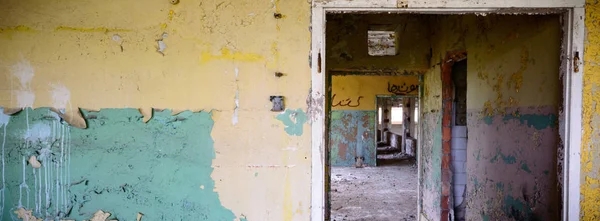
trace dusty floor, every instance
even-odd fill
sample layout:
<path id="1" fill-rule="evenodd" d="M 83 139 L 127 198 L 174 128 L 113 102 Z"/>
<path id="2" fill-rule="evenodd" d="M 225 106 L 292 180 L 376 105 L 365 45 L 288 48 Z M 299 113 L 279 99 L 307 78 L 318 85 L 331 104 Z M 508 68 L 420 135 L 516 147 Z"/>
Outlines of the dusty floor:
<path id="1" fill-rule="evenodd" d="M 335 167 L 331 168 L 331 221 L 337 221 L 347 220 L 350 221 L 393 221 L 416 220 L 417 202 L 417 168 L 413 161 L 404 160 L 400 162 L 388 163 L 378 167 L 367 167 L 363 168 L 345 167 Z"/>

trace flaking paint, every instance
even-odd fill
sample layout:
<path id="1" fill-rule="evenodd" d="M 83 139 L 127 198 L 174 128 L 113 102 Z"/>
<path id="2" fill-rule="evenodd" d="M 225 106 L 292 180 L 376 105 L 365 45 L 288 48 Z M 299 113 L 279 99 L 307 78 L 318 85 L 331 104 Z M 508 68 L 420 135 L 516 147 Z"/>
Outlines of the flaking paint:
<path id="1" fill-rule="evenodd" d="M 552 17 L 487 16 L 483 17 L 471 16 L 438 16 L 432 20 L 432 68 L 425 74 L 424 81 L 423 114 L 440 114 L 442 102 L 442 87 L 439 63 L 448 61 L 441 60 L 447 53 L 466 50 L 468 63 L 467 90 L 467 102 L 469 134 L 467 163 L 468 177 L 466 198 L 467 202 L 467 219 L 503 219 L 507 217 L 529 217 L 527 207 L 514 212 L 502 209 L 515 207 L 517 200 L 536 209 L 535 214 L 542 217 L 555 217 L 557 205 L 555 152 L 558 138 L 556 120 L 558 105 L 560 99 L 559 62 L 560 29 L 558 16 Z M 431 173 L 427 167 L 433 164 L 426 159 L 431 158 L 426 134 L 440 125 L 424 124 L 422 172 L 425 177 L 421 182 L 423 213 L 438 220 L 440 208 L 429 205 L 440 205 L 438 200 L 443 191 L 427 189 L 427 177 Z M 532 202 L 544 202 L 550 210 L 539 209 Z M 512 174 L 519 174 L 523 181 L 511 180 Z M 497 181 L 508 188 L 496 189 Z M 527 199 L 531 202 L 526 203 L 523 195 L 535 195 Z M 536 152 L 543 152 L 546 157 L 541 157 Z M 537 24 L 535 29 L 525 26 Z M 544 193 L 542 198 L 537 197 L 539 193 Z M 527 190 L 526 194 L 521 193 L 522 189 Z M 517 134 L 510 134 L 516 131 L 522 131 Z M 557 46 L 549 48 L 548 44 Z"/>
<path id="2" fill-rule="evenodd" d="M 277 8 L 286 18 L 275 20 L 272 15 L 276 10 L 271 2 L 242 1 L 228 2 L 198 2 L 182 1 L 175 6 L 166 1 L 148 1 L 141 5 L 135 1 L 121 1 L 117 3 L 95 2 L 83 3 L 34 1 L 6 1 L 0 9 L 0 50 L 0 91 L 15 90 L 19 81 L 11 75 L 10 66 L 27 59 L 36 72 L 31 82 L 30 94 L 36 96 L 32 107 L 53 107 L 52 84 L 62 84 L 71 94 L 64 111 L 71 116 L 81 108 L 92 110 L 107 108 L 130 108 L 148 110 L 172 109 L 174 113 L 188 110 L 213 112 L 214 128 L 210 134 L 215 143 L 216 158 L 212 161 L 214 169 L 212 176 L 224 207 L 229 208 L 236 214 L 243 213 L 250 220 L 281 220 L 284 215 L 294 220 L 308 220 L 310 208 L 310 167 L 311 158 L 309 125 L 304 122 L 302 136 L 289 136 L 282 122 L 276 119 L 278 114 L 270 111 L 269 95 L 285 95 L 286 106 L 292 110 L 304 109 L 310 83 L 310 69 L 306 58 L 309 52 L 310 1 L 280 1 Z M 0 106 L 10 108 L 19 106 L 15 95 L 0 92 Z M 289 198 L 291 209 L 283 210 L 285 180 L 279 179 L 289 172 Z M 157 41 L 165 31 L 169 34 L 164 57 L 156 52 Z M 287 165 L 283 161 L 283 147 L 296 146 L 298 151 L 290 152 Z M 242 74 L 236 80 L 232 72 L 237 66 Z M 232 105 L 236 93 L 239 93 L 239 106 Z M 284 77 L 276 78 L 272 75 L 276 71 L 285 73 Z M 266 165 L 249 171 L 247 165 Z M 239 120 L 233 125 L 234 108 Z M 120 42 L 113 41 L 114 35 L 120 36 Z M 239 188 L 238 183 L 246 183 L 244 188 Z M 261 173 L 260 177 L 254 177 L 255 172 Z M 247 36 L 264 36 L 256 38 Z"/>
<path id="3" fill-rule="evenodd" d="M 276 119 L 280 121 L 284 124 L 285 128 L 284 129 L 287 134 L 295 136 L 301 136 L 303 133 L 303 127 L 304 127 L 307 120 L 307 117 L 304 111 L 301 109 L 293 110 L 287 109 L 282 113 L 278 115 L 277 115 Z"/>
<path id="4" fill-rule="evenodd" d="M 586 13 L 585 24 L 586 28 L 584 61 L 585 65 L 584 74 L 582 118 L 583 126 L 581 153 L 581 185 L 580 189 L 581 193 L 580 216 L 582 220 L 596 220 L 600 219 L 600 191 L 598 191 L 600 180 L 600 162 L 597 156 L 600 151 L 600 136 L 598 132 L 600 128 L 600 74 L 600 56 L 600 25 L 598 21 L 600 13 L 600 2 L 593 0 L 587 0 L 585 8 Z"/>
<path id="5" fill-rule="evenodd" d="M 7 193 L 4 217 L 10 217 L 13 209 L 22 207 L 33 211 L 33 215 L 41 217 L 82 220 L 90 217 L 100 208 L 111 213 L 113 218 L 124 220 L 133 219 L 138 212 L 143 212 L 145 219 L 160 220 L 186 219 L 201 220 L 233 220 L 236 216 L 232 211 L 222 206 L 211 175 L 213 171 L 212 162 L 216 155 L 210 135 L 213 124 L 211 114 L 206 112 L 195 113 L 188 111 L 173 116 L 170 111 L 156 112 L 153 121 L 142 123 L 143 116 L 135 109 L 104 109 L 99 112 L 83 112 L 88 121 L 90 128 L 82 129 L 73 128 L 60 122 L 49 109 L 42 108 L 34 110 L 29 110 L 27 116 L 24 111 L 11 117 L 6 142 L 7 152 L 11 154 L 5 156 L 7 167 Z M 33 169 L 21 162 L 21 156 L 39 155 L 42 165 L 41 169 Z M 27 130 L 27 122 L 37 126 L 30 127 L 29 138 L 22 137 L 23 130 Z M 27 191 L 21 190 L 20 186 L 25 186 Z"/>
<path id="6" fill-rule="evenodd" d="M 332 166 L 352 166 L 356 164 L 355 157 L 364 157 L 363 164 L 370 166 L 376 166 L 376 152 L 375 135 L 374 131 L 375 127 L 375 123 L 376 111 L 337 110 L 331 112 L 330 138 L 329 139 L 330 160 L 329 164 Z"/>
<path id="7" fill-rule="evenodd" d="M 557 172 L 557 149 L 559 145 L 558 126 L 558 109 L 560 105 L 561 82 L 559 78 L 560 39 L 561 35 L 558 16 L 523 17 L 515 16 L 489 16 L 485 19 L 465 18 L 462 25 L 479 27 L 477 32 L 467 31 L 464 42 L 468 53 L 467 89 L 468 131 L 467 164 L 467 219 L 480 219 L 483 215 L 491 220 L 511 218 L 518 220 L 530 220 L 534 219 L 553 220 L 557 218 L 560 205 Z M 474 180 L 480 181 L 477 185 Z M 544 171 L 550 171 L 547 175 Z M 534 24 L 535 28 L 529 26 Z"/>

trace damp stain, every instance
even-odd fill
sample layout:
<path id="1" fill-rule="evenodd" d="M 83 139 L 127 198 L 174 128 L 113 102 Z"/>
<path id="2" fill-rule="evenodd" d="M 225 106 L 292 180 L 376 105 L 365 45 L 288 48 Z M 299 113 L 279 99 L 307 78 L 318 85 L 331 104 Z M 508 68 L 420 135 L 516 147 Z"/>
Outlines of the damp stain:
<path id="1" fill-rule="evenodd" d="M 503 121 L 506 122 L 513 120 L 518 120 L 522 124 L 526 124 L 528 127 L 532 127 L 538 130 L 541 130 L 549 127 L 552 128 L 556 127 L 558 120 L 557 115 L 553 114 L 544 115 L 542 114 L 519 114 L 519 111 L 514 114 L 508 114 L 503 117 Z"/>

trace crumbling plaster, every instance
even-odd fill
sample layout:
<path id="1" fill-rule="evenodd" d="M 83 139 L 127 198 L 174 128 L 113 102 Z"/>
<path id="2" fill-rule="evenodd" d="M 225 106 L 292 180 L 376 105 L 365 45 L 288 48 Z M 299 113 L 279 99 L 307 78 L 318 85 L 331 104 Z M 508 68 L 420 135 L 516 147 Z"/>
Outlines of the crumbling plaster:
<path id="1" fill-rule="evenodd" d="M 77 112 L 78 107 L 91 110 L 106 108 L 142 108 L 147 114 L 151 108 L 172 109 L 174 114 L 186 110 L 211 111 L 214 125 L 211 135 L 215 142 L 216 158 L 212 163 L 214 170 L 212 176 L 223 206 L 230 209 L 238 216 L 242 214 L 250 220 L 308 220 L 310 204 L 310 133 L 308 121 L 299 126 L 305 131 L 299 136 L 287 134 L 284 122 L 276 119 L 280 113 L 270 111 L 269 95 L 284 95 L 286 107 L 296 111 L 299 107 L 302 113 L 306 113 L 306 98 L 310 89 L 309 64 L 310 36 L 309 32 L 310 6 L 308 1 L 238 1 L 228 2 L 206 1 L 182 1 L 175 6 L 165 0 L 140 2 L 134 1 L 105 2 L 19 1 L 3 1 L 0 14 L 0 107 L 62 107 L 66 113 Z M 161 38 L 166 47 L 162 54 L 157 53 L 157 40 Z M 274 77 L 275 72 L 285 73 L 282 78 Z M 237 113 L 238 122 L 233 126 L 232 119 Z M 282 13 L 281 18 L 275 18 L 274 13 Z M 57 85 L 62 87 L 54 94 Z M 241 189 L 239 183 L 247 183 Z M 235 139 L 231 139 L 232 134 L 237 134 Z M 236 106 L 236 93 L 239 100 Z"/>
<path id="2" fill-rule="evenodd" d="M 483 19 L 467 18 L 464 27 L 477 26 L 477 31 L 469 31 L 465 39 L 469 60 L 467 79 L 469 87 L 467 91 L 468 130 L 467 165 L 467 219 L 483 218 L 497 219 L 504 217 L 551 220 L 558 216 L 560 206 L 557 167 L 557 153 L 560 146 L 558 136 L 558 111 L 561 104 L 561 82 L 559 78 L 561 26 L 559 16 L 487 16 Z M 500 196 L 495 200 L 490 200 L 494 196 Z M 539 208 L 538 204 L 543 204 L 545 208 Z M 504 160 L 499 160 L 499 153 Z"/>
<path id="3" fill-rule="evenodd" d="M 310 156 L 308 135 L 287 137 L 279 120 L 263 121 L 265 115 L 275 118 L 276 114 L 264 110 L 268 104 L 266 97 L 274 91 L 286 95 L 289 107 L 304 107 L 310 79 L 307 75 L 289 74 L 284 88 L 278 80 L 271 79 L 271 70 L 276 69 L 285 73 L 308 73 L 307 58 L 310 38 L 309 29 L 310 3 L 304 0 L 267 2 L 241 1 L 220 3 L 212 1 L 193 2 L 185 1 L 173 6 L 164 1 L 148 1 L 141 5 L 136 1 L 102 2 L 52 2 L 5 0 L 0 10 L 0 43 L 1 47 L 0 106 L 6 107 L 67 105 L 67 111 L 72 111 L 77 107 L 96 109 L 108 107 L 161 108 L 174 108 L 176 113 L 186 109 L 199 110 L 212 110 L 215 123 L 212 134 L 218 154 L 215 161 L 224 166 L 215 168 L 214 177 L 228 177 L 230 173 L 242 176 L 232 176 L 237 181 L 249 179 L 252 173 L 242 168 L 258 168 L 273 162 L 264 162 L 275 155 L 287 160 L 286 151 L 300 151 L 290 156 L 295 161 L 304 163 L 290 172 L 306 174 L 309 170 L 302 159 Z M 297 219 L 307 220 L 309 183 L 306 177 L 293 187 L 279 177 L 288 173 L 279 168 L 263 181 L 249 185 L 250 193 L 216 179 L 218 191 L 224 204 L 236 212 L 244 211 L 250 217 L 261 219 L 289 219 L 292 214 L 298 214 Z M 592 220 L 599 216 L 597 190 L 598 164 L 594 158 L 597 148 L 595 144 L 600 112 L 595 109 L 598 80 L 596 30 L 598 2 L 589 0 L 586 6 L 586 20 L 587 36 L 584 96 L 584 135 L 582 149 L 582 218 Z M 240 124 L 231 127 L 231 118 L 234 114 L 234 76 L 236 66 L 240 71 Z M 272 192 L 261 188 L 265 182 L 275 187 L 282 184 L 297 194 L 287 197 L 272 194 L 267 201 L 239 200 L 260 197 Z M 410 7 L 465 7 L 465 1 L 406 1 Z M 35 75 L 29 83 L 23 84 L 11 71 L 15 65 L 29 62 Z M 547 4 L 572 6 L 571 1 L 555 0 L 551 1 L 515 1 L 515 6 L 541 7 Z M 67 103 L 53 98 L 52 87 L 47 82 L 64 85 L 69 91 L 70 97 Z M 231 132 L 245 134 L 240 140 L 271 147 L 267 149 L 249 148 L 236 139 L 226 139 Z M 156 52 L 156 41 L 165 31 L 169 34 L 164 58 Z M 482 7 L 502 6 L 507 1 L 473 1 Z M 304 199 L 297 204 L 287 202 L 284 211 L 280 203 L 285 199 L 299 199 Z M 276 21 L 272 20 L 274 11 L 280 11 L 285 17 Z M 250 167 L 247 163 L 259 160 L 266 164 Z M 275 142 L 263 137 L 281 133 Z M 241 153 L 256 153 L 257 160 Z M 252 32 L 264 38 L 247 38 Z M 397 6 L 398 1 L 387 1 L 390 7 Z M 425 92 L 435 97 L 435 91 L 425 88 Z M 268 211 L 245 208 L 277 208 Z M 114 34 L 120 35 L 120 41 L 113 40 Z M 437 81 L 426 76 L 426 81 Z M 255 133 L 257 128 L 261 128 L 261 133 Z M 232 97 L 230 101 L 222 97 Z"/>
<path id="4" fill-rule="evenodd" d="M 468 202 L 467 209 L 468 215 L 467 219 L 479 219 L 487 217 L 508 217 L 514 215 L 507 212 L 513 203 L 520 203 L 519 197 L 502 189 L 500 196 L 516 198 L 506 198 L 498 205 L 476 199 L 495 196 L 495 192 L 478 190 L 483 180 L 501 180 L 493 169 L 498 167 L 487 167 L 485 171 L 477 169 L 488 163 L 480 162 L 478 149 L 493 150 L 497 145 L 503 151 L 513 152 L 532 161 L 513 165 L 514 169 L 528 171 L 544 184 L 534 183 L 536 191 L 549 191 L 550 198 L 535 199 L 542 201 L 555 201 L 550 199 L 557 196 L 556 181 L 555 159 L 556 126 L 556 113 L 560 99 L 560 81 L 558 80 L 559 62 L 560 28 L 558 16 L 551 18 L 516 17 L 512 15 L 504 16 L 476 16 L 472 15 L 462 16 L 436 16 L 431 19 L 432 47 L 433 54 L 431 68 L 424 76 L 423 110 L 424 117 L 423 134 L 424 138 L 437 136 L 441 140 L 441 134 L 430 134 L 440 130 L 442 124 L 433 124 L 426 120 L 431 113 L 441 117 L 442 105 L 442 86 L 440 65 L 447 52 L 466 50 L 469 62 L 468 89 L 467 103 L 470 114 L 469 126 L 475 130 L 469 130 L 469 157 L 467 161 L 470 178 L 466 198 Z M 441 143 L 429 142 L 425 139 L 423 143 L 422 178 L 422 211 L 430 220 L 438 220 L 440 216 L 439 207 L 442 194 L 443 182 L 429 188 L 427 183 L 429 179 L 444 180 L 439 178 L 445 173 L 437 167 L 444 169 L 444 165 L 436 165 L 432 159 L 441 158 L 442 152 Z M 527 138 L 509 135 L 514 138 L 509 144 L 497 143 L 492 132 L 477 132 L 485 130 L 479 126 L 496 125 L 500 122 L 492 121 L 496 116 L 505 116 L 499 126 L 516 130 L 522 130 L 524 134 L 538 134 L 533 143 Z M 509 150 L 514 141 L 523 145 L 541 146 L 549 149 L 547 160 L 535 158 L 526 158 L 532 154 L 524 150 Z M 536 31 L 519 26 L 518 19 L 530 19 L 529 23 L 539 23 Z M 517 113 L 517 118 L 504 115 L 522 111 L 522 116 Z M 497 153 L 493 151 L 489 157 L 481 155 L 483 159 L 492 159 Z M 508 185 L 514 181 L 506 180 L 501 185 Z M 542 47 L 548 53 L 537 53 Z M 530 107 L 540 107 L 545 110 L 532 109 Z M 543 128 L 535 123 L 545 123 Z M 548 49 L 547 45 L 557 45 Z M 538 211 L 538 214 L 550 213 Z M 530 165 L 537 165 L 536 170 Z M 540 92 L 547 96 L 539 96 Z M 523 209 L 524 214 L 530 215 Z"/>

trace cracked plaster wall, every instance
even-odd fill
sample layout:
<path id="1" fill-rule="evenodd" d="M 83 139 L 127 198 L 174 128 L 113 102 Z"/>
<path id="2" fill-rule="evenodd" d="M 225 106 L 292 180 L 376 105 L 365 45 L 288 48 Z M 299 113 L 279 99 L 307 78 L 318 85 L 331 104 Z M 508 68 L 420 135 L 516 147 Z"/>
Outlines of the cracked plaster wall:
<path id="1" fill-rule="evenodd" d="M 308 122 L 302 120 L 307 107 L 306 98 L 310 89 L 310 70 L 308 58 L 310 47 L 310 1 L 181 1 L 175 6 L 164 0 L 140 1 L 99 1 L 77 2 L 27 0 L 23 1 L 2 1 L 0 11 L 0 107 L 51 107 L 64 108 L 67 113 L 77 112 L 78 107 L 93 110 L 104 108 L 141 108 L 146 113 L 152 112 L 150 108 L 171 109 L 175 114 L 185 110 L 210 112 L 214 125 L 209 133 L 214 141 L 215 160 L 197 158 L 197 164 L 210 163 L 214 170 L 210 175 L 221 204 L 241 220 L 242 214 L 249 220 L 308 220 L 310 203 L 310 132 Z M 286 107 L 294 111 L 282 113 L 271 112 L 270 95 L 284 95 Z M 275 72 L 284 73 L 282 78 L 273 77 Z M 281 19 L 274 18 L 274 13 L 282 13 Z M 159 46 L 164 48 L 162 54 L 157 52 Z M 231 134 L 236 134 L 236 139 L 231 139 Z"/>
<path id="2" fill-rule="evenodd" d="M 262 2 L 251 1 L 223 2 L 206 1 L 198 2 L 183 1 L 178 5 L 170 5 L 163 1 L 146 1 L 141 7 L 137 1 L 108 2 L 104 1 L 82 2 L 15 1 L 8 0 L 0 8 L 0 43 L 1 47 L 0 106 L 9 107 L 40 106 L 58 106 L 72 112 L 77 107 L 96 109 L 109 107 L 172 108 L 176 113 L 185 110 L 213 110 L 214 127 L 212 135 L 217 153 L 213 175 L 223 204 L 237 213 L 244 212 L 257 219 L 288 220 L 293 218 L 306 220 L 308 211 L 309 172 L 309 139 L 307 133 L 299 137 L 285 135 L 279 121 L 264 121 L 261 116 L 276 116 L 267 110 L 267 96 L 275 92 L 287 95 L 287 105 L 293 107 L 303 107 L 311 79 L 306 75 L 290 75 L 283 81 L 271 78 L 271 71 L 279 70 L 284 73 L 309 72 L 307 61 L 310 37 L 308 32 L 310 9 L 308 1 Z M 586 6 L 586 46 L 584 86 L 584 134 L 582 147 L 582 219 L 595 220 L 598 216 L 598 164 L 593 156 L 599 150 L 594 142 L 600 111 L 594 110 L 597 85 L 597 35 L 598 3 L 594 0 L 588 0 Z M 242 140 L 268 147 L 264 149 L 248 148 L 237 140 L 226 139 L 230 133 L 243 134 Z M 235 87 L 240 89 L 239 125 L 233 126 Z M 264 174 L 263 178 L 247 185 L 252 191 L 235 188 L 232 183 L 250 180 L 257 174 Z M 267 193 L 266 182 L 269 186 L 284 186 L 280 194 L 269 195 L 265 200 L 238 200 L 263 197 Z M 168 36 L 164 42 L 167 46 L 163 56 L 156 52 L 157 40 L 166 32 Z M 301 166 L 288 170 L 274 165 L 286 159 Z M 280 179 L 285 174 L 294 174 L 298 184 L 290 185 L 290 178 Z M 260 138 L 273 133 L 282 135 L 275 140 Z M 438 106 L 435 95 L 430 94 L 431 99 L 424 103 Z M 285 19 L 273 20 L 273 13 L 279 11 Z M 262 38 L 247 38 L 248 33 L 261 33 Z M 218 178 L 231 177 L 231 182 L 223 182 Z M 426 75 L 426 81 L 439 81 Z M 236 67 L 239 72 L 239 80 L 235 79 Z M 272 208 L 258 211 L 254 208 Z M 425 88 L 424 93 L 434 93 Z M 222 97 L 232 97 L 231 101 Z M 256 127 L 264 129 L 256 132 Z"/>
<path id="3" fill-rule="evenodd" d="M 459 26 L 466 27 L 479 27 L 475 30 L 468 30 L 465 39 L 468 55 L 467 88 L 468 136 L 467 159 L 467 219 L 504 219 L 502 218 L 552 220 L 559 216 L 560 208 L 560 195 L 558 179 L 557 162 L 558 152 L 562 147 L 558 132 L 558 119 L 559 109 L 562 103 L 562 84 L 559 76 L 560 60 L 561 28 L 559 16 L 487 16 L 483 19 L 476 20 L 472 17 L 466 17 Z"/>
<path id="4" fill-rule="evenodd" d="M 486 16 L 440 17 L 442 26 L 450 28 L 440 33 L 446 39 L 457 39 L 445 42 L 446 48 L 457 49 L 466 48 L 468 61 L 467 94 L 468 129 L 467 165 L 466 220 L 511 218 L 516 219 L 538 219 L 549 220 L 557 216 L 560 204 L 557 177 L 557 155 L 559 146 L 558 131 L 558 109 L 561 103 L 561 84 L 559 78 L 559 66 L 561 29 L 558 16 Z"/>
<path id="5" fill-rule="evenodd" d="M 560 100 L 559 62 L 560 28 L 558 17 L 547 16 L 543 17 L 489 16 L 439 16 L 431 18 L 432 68 L 424 75 L 423 100 L 423 132 L 422 189 L 422 211 L 429 220 L 438 220 L 440 215 L 441 177 L 441 165 L 434 159 L 441 159 L 441 138 L 441 121 L 427 115 L 441 116 L 441 101 L 442 86 L 439 63 L 448 51 L 466 50 L 468 62 L 468 91 L 467 103 L 469 111 L 469 136 L 468 159 L 467 220 L 496 219 L 504 217 L 523 218 L 534 214 L 540 217 L 554 217 L 558 204 L 556 160 L 558 141 L 557 117 Z M 494 132 L 498 127 L 503 131 L 520 131 L 528 136 L 519 136 Z M 515 155 L 501 155 L 509 161 L 499 160 L 497 148 Z M 525 179 L 521 182 L 511 178 L 520 171 L 525 174 L 517 176 Z M 543 210 L 538 206 L 536 212 L 532 211 L 536 204 L 546 205 L 549 210 Z M 489 153 L 489 158 L 480 154 L 482 150 Z M 538 157 L 540 151 L 548 156 Z M 498 198 L 499 202 L 484 200 Z M 543 196 L 533 195 L 541 191 Z M 534 29 L 527 25 L 536 24 Z M 489 161 L 483 162 L 480 157 Z"/>

